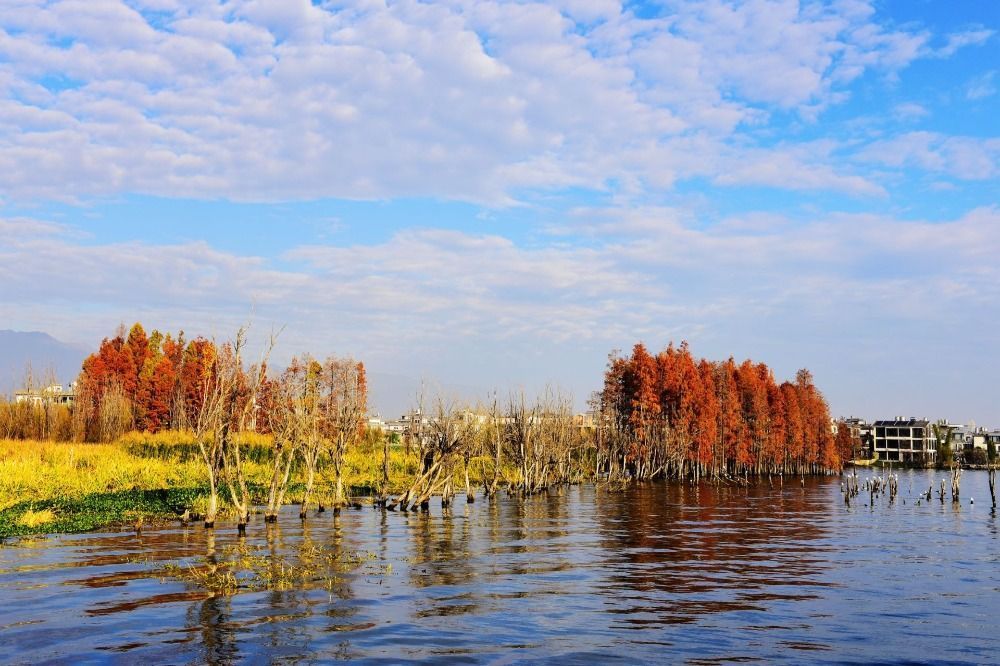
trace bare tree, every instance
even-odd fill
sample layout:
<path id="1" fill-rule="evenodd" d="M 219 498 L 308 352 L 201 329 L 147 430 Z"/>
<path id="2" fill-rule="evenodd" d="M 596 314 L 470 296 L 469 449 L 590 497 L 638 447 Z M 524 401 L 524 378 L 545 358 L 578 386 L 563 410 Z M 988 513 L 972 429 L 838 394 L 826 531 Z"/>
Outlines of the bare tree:
<path id="1" fill-rule="evenodd" d="M 296 412 L 298 444 L 297 449 L 302 459 L 305 473 L 305 486 L 301 503 L 299 518 L 305 520 L 315 483 L 317 471 L 323 449 L 321 434 L 321 411 L 320 378 L 323 366 L 307 354 L 300 362 L 293 359 L 293 365 L 298 365 L 296 370 L 301 376 L 301 385 Z M 325 510 L 322 503 L 318 503 L 317 509 L 320 513 Z"/>
<path id="2" fill-rule="evenodd" d="M 305 374 L 295 359 L 279 378 L 268 382 L 262 396 L 268 407 L 264 412 L 272 437 L 271 479 L 268 492 L 268 499 L 264 517 L 266 523 L 276 522 L 280 508 L 284 502 L 294 461 L 299 452 L 299 443 L 301 439 L 303 402 L 306 398 L 306 389 Z"/>
<path id="3" fill-rule="evenodd" d="M 486 488 L 486 495 L 491 498 L 495 496 L 499 488 L 502 471 L 502 455 L 504 440 L 504 419 L 501 413 L 496 393 L 494 393 L 488 410 L 485 430 L 493 460 L 493 467 L 491 479 Z"/>
<path id="4" fill-rule="evenodd" d="M 438 397 L 434 417 L 428 421 L 426 434 L 422 435 L 423 468 L 420 475 L 407 491 L 389 504 L 390 508 L 397 506 L 404 510 L 411 506 L 427 509 L 432 495 L 441 494 L 443 507 L 450 506 L 454 495 L 453 482 L 455 467 L 462 458 L 462 447 L 468 445 L 473 424 L 467 417 L 468 410 L 461 410 L 453 403 L 446 403 L 445 399 Z"/>
<path id="5" fill-rule="evenodd" d="M 99 441 L 113 441 L 119 438 L 132 428 L 133 420 L 131 402 L 120 385 L 116 381 L 104 393 L 98 406 L 99 428 Z"/>
<path id="6" fill-rule="evenodd" d="M 538 405 L 528 405 L 523 392 L 515 395 L 511 393 L 508 402 L 505 425 L 505 440 L 509 457 L 518 468 L 520 473 L 515 486 L 516 490 L 522 494 L 534 493 L 540 471 L 536 455 L 539 446 L 540 416 Z"/>
<path id="7" fill-rule="evenodd" d="M 225 392 L 215 363 L 213 363 L 207 375 L 203 378 L 202 403 L 197 411 L 197 418 L 193 426 L 193 433 L 207 473 L 209 484 L 209 500 L 204 519 L 205 528 L 214 528 L 219 506 L 218 490 L 222 463 L 222 453 L 218 438 L 215 437 L 214 428 L 218 426 L 222 419 Z"/>
<path id="8" fill-rule="evenodd" d="M 344 490 L 344 461 L 349 446 L 355 443 L 364 430 L 367 410 L 367 392 L 364 365 L 349 358 L 330 357 L 323 363 L 321 383 L 322 431 L 333 468 L 335 481 L 334 508 L 338 510 L 347 504 Z"/>
<path id="9" fill-rule="evenodd" d="M 206 528 L 214 525 L 218 509 L 218 492 L 220 473 L 224 475 L 231 502 L 236 513 L 238 531 L 244 535 L 249 518 L 252 499 L 246 482 L 245 463 L 239 433 L 245 428 L 257 406 L 258 397 L 266 372 L 266 361 L 276 340 L 273 335 L 259 362 L 245 374 L 243 367 L 243 355 L 246 345 L 248 326 L 241 326 L 232 340 L 220 349 L 211 372 L 207 376 L 203 402 L 195 432 L 202 458 L 209 476 L 210 488 L 209 506 L 205 519 Z"/>

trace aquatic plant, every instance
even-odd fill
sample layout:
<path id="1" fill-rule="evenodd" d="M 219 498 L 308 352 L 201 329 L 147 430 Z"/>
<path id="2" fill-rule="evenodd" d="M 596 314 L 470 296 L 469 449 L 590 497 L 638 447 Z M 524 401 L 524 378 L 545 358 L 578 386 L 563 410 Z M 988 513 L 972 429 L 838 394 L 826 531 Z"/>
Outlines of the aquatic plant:
<path id="1" fill-rule="evenodd" d="M 50 509 L 42 509 L 37 511 L 32 509 L 27 509 L 18 519 L 18 525 L 31 529 L 52 523 L 56 517 L 54 512 Z"/>

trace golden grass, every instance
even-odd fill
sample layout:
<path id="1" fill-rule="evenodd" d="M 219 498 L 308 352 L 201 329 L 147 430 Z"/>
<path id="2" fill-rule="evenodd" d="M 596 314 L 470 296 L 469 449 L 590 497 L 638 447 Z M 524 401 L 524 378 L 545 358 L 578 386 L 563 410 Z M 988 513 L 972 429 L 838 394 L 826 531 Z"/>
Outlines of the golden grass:
<path id="1" fill-rule="evenodd" d="M 19 525 L 30 528 L 35 528 L 53 522 L 56 517 L 53 511 L 49 509 L 35 511 L 29 509 L 17 521 Z"/>
<path id="2" fill-rule="evenodd" d="M 196 445 L 194 433 L 188 430 L 170 430 L 154 433 L 133 431 L 124 435 L 114 443 L 131 448 L 140 446 L 159 447 L 164 449 L 188 447 Z M 241 432 L 235 436 L 242 446 L 269 448 L 273 441 L 271 436 L 252 432 Z"/>
<path id="3" fill-rule="evenodd" d="M 165 460 L 138 457 L 129 453 L 120 444 L 90 444 L 0 440 L 0 511 L 22 501 L 33 501 L 59 497 L 73 498 L 95 493 L 142 489 L 194 486 L 204 484 L 204 473 L 196 461 L 181 463 Z"/>
<path id="4" fill-rule="evenodd" d="M 207 485 L 207 476 L 191 432 L 165 432 L 155 434 L 131 432 L 112 444 L 0 440 L 0 511 L 22 502 L 60 498 L 75 499 L 91 494 L 136 490 L 201 487 Z M 380 489 L 382 477 L 382 447 L 380 443 L 368 443 L 348 450 L 345 460 L 345 486 L 360 493 Z M 416 452 L 407 453 L 399 447 L 390 450 L 389 492 L 401 492 L 414 480 L 420 470 L 420 459 Z M 260 487 L 266 486 L 271 478 L 268 460 L 249 457 L 246 468 L 248 481 Z M 254 433 L 240 434 L 243 444 L 259 452 L 269 450 L 271 437 Z M 333 489 L 332 471 L 328 466 L 319 473 L 315 491 L 318 498 L 326 497 Z M 478 483 L 484 471 L 493 469 L 490 461 L 473 460 L 470 471 L 473 483 Z M 456 470 L 455 484 L 459 489 L 464 481 Z M 293 474 L 293 484 L 302 480 L 298 474 Z M 286 500 L 299 501 L 294 493 Z M 203 511 L 205 507 L 193 506 L 194 511 Z"/>

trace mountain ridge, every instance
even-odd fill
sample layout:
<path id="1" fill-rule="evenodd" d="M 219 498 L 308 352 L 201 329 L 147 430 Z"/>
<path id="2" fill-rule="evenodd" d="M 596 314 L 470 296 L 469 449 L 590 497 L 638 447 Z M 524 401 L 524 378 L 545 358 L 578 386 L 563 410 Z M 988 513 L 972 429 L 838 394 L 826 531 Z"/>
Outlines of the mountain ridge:
<path id="1" fill-rule="evenodd" d="M 0 329 L 0 393 L 9 394 L 23 387 L 29 370 L 36 385 L 52 378 L 58 383 L 66 384 L 77 378 L 83 361 L 90 352 L 84 345 L 64 342 L 43 331 L 18 331 L 10 329 Z"/>

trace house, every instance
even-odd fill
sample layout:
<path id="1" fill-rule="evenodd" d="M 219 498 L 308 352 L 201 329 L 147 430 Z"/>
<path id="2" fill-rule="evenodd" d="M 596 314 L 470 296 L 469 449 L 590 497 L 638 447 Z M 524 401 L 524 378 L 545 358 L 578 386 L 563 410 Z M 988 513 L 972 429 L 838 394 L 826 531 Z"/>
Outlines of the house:
<path id="1" fill-rule="evenodd" d="M 36 406 L 40 406 L 48 404 L 61 404 L 69 406 L 74 405 L 76 394 L 75 395 L 76 383 L 74 382 L 67 388 L 59 384 L 52 384 L 46 387 L 37 389 L 28 388 L 15 392 L 14 397 L 16 403 L 26 403 Z"/>
<path id="2" fill-rule="evenodd" d="M 874 433 L 873 426 L 863 419 L 854 417 L 841 420 L 843 424 L 850 429 L 855 448 L 852 452 L 852 459 L 868 459 L 872 457 L 874 448 Z"/>
<path id="3" fill-rule="evenodd" d="M 988 431 L 984 427 L 979 427 L 969 432 L 966 439 L 965 448 L 966 451 L 977 449 L 985 451 L 987 449 Z"/>
<path id="4" fill-rule="evenodd" d="M 930 421 L 923 419 L 897 417 L 891 420 L 879 420 L 874 422 L 874 448 L 876 457 L 880 460 L 899 462 L 928 464 L 936 462 L 937 442 Z"/>
<path id="5" fill-rule="evenodd" d="M 949 443 L 953 451 L 957 453 L 968 452 L 977 449 L 986 450 L 989 433 L 986 428 L 967 425 L 945 423 L 944 426 L 951 429 Z"/>

